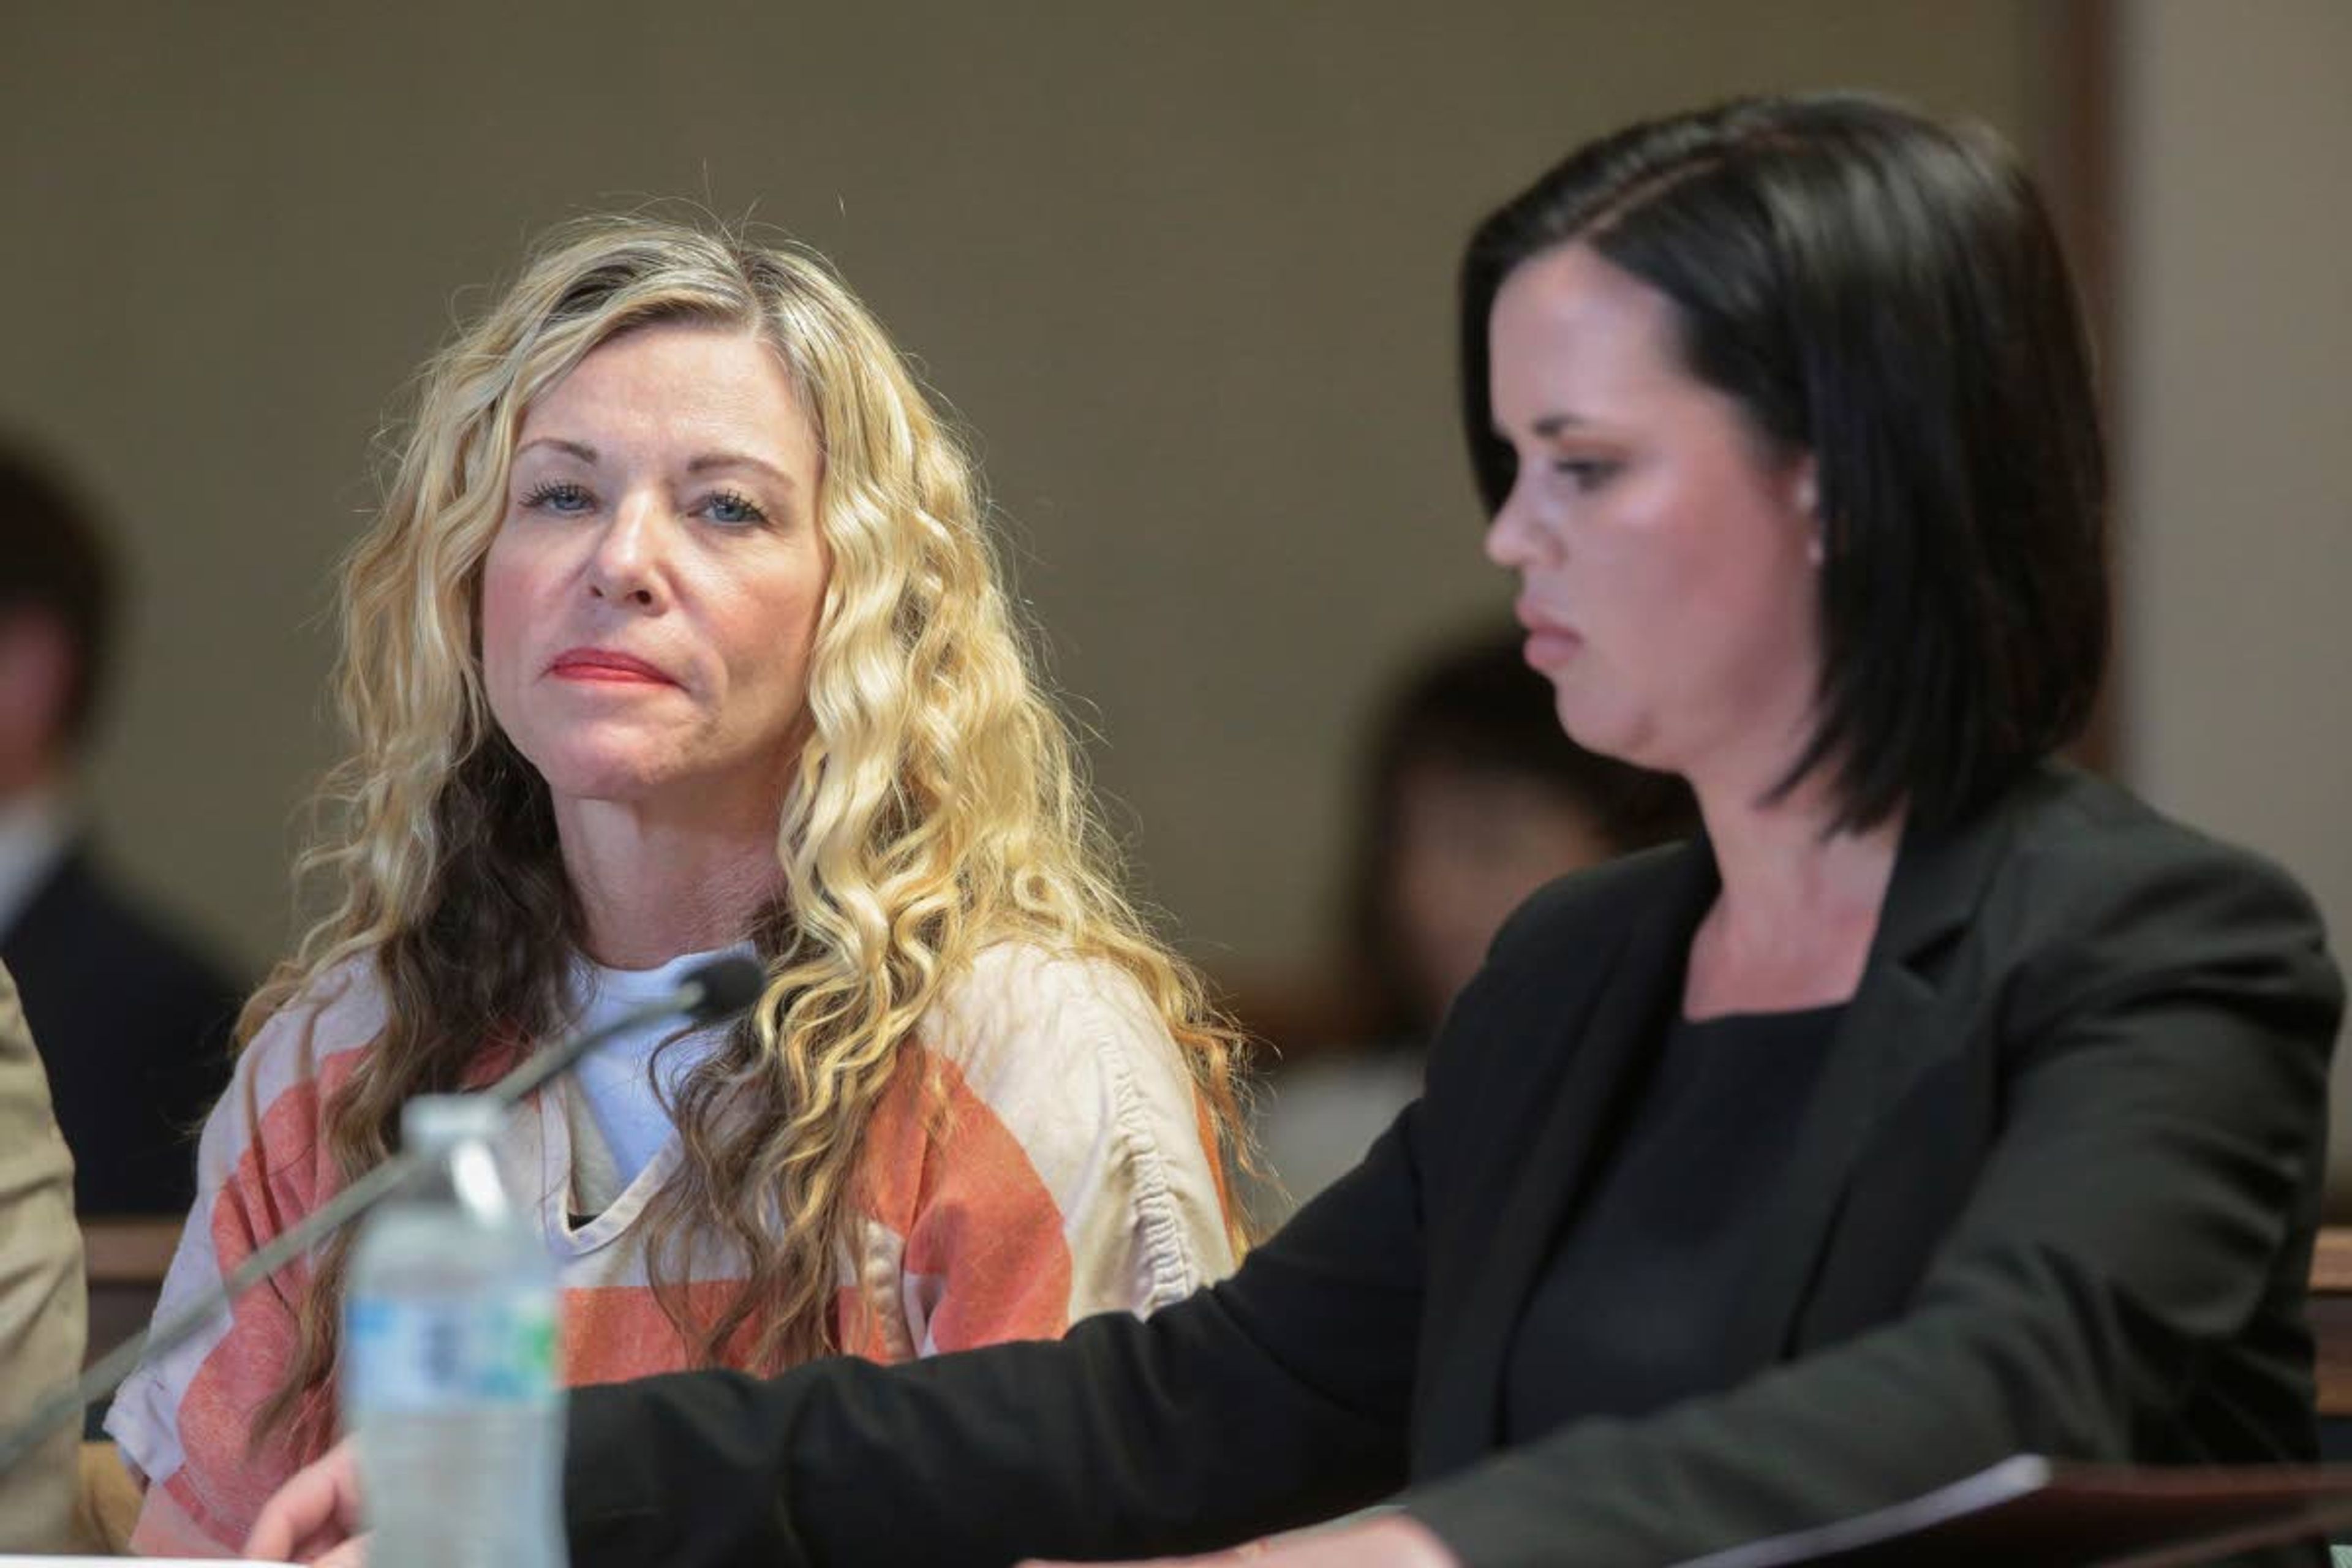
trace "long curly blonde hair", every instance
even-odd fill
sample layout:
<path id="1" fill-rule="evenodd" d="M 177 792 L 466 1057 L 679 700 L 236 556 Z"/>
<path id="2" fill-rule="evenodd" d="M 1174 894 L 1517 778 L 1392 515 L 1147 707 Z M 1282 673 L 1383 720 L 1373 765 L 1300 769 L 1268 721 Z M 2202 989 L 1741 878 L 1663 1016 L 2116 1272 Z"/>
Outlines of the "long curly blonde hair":
<path id="1" fill-rule="evenodd" d="M 877 321 L 814 256 L 693 224 L 633 215 L 581 220 L 550 235 L 509 292 L 427 364 L 384 506 L 343 567 L 338 699 L 352 747 L 319 794 L 325 826 L 297 868 L 330 906 L 244 1012 L 242 1038 L 354 961 L 373 965 L 391 1020 L 324 1112 L 323 1142 L 343 1182 L 385 1158 L 405 1099 L 468 1083 L 500 1043 L 542 1039 L 562 1026 L 582 916 L 562 868 L 548 790 L 489 716 L 478 651 L 478 590 L 483 561 L 504 514 L 510 460 L 526 409 L 598 345 L 628 330 L 665 321 L 738 327 L 773 346 L 815 426 L 824 464 L 816 516 L 833 563 L 810 661 L 807 739 L 777 826 L 782 890 L 749 932 L 769 970 L 761 1000 L 673 1095 L 686 1159 L 650 1216 L 646 1256 L 667 1311 L 700 1359 L 748 1343 L 750 1365 L 772 1369 L 838 1348 L 837 1265 L 853 1231 L 864 1134 L 919 1018 L 982 946 L 1016 940 L 1111 963 L 1139 984 L 1185 1052 L 1223 1160 L 1241 1157 L 1237 1037 L 1209 1003 L 1201 976 L 1159 942 L 1121 889 L 1118 861 L 1080 777 L 1068 731 L 1034 678 L 988 543 L 972 466 Z M 347 1243 L 334 1244 L 299 1289 L 297 1352 L 257 1427 L 314 1447 L 327 1436 Z M 697 1314 L 667 1279 L 696 1234 L 731 1239 L 749 1272 L 721 1308 Z"/>

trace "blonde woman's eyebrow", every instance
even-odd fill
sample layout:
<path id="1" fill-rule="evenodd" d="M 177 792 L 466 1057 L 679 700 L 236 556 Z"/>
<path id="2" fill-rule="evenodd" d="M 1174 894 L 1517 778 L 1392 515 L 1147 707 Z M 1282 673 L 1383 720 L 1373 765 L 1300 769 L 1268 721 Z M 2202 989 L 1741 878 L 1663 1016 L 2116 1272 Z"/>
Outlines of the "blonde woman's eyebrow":
<path id="1" fill-rule="evenodd" d="M 518 457 L 535 448 L 546 447 L 567 454 L 593 466 L 600 460 L 595 447 L 572 440 L 551 437 L 539 437 L 523 443 L 515 450 Z"/>
<path id="2" fill-rule="evenodd" d="M 792 476 L 778 465 L 751 454 L 723 450 L 698 455 L 688 461 L 683 471 L 689 476 L 698 476 L 714 471 L 742 468 L 759 471 L 786 491 L 797 489 Z M 523 443 L 515 451 L 518 458 L 536 448 L 545 448 L 567 455 L 593 467 L 601 461 L 599 450 L 591 445 L 564 437 L 540 436 Z"/>
<path id="3" fill-rule="evenodd" d="M 689 475 L 698 475 L 726 468 L 749 468 L 760 471 L 788 490 L 796 488 L 792 476 L 780 467 L 762 458 L 747 454 L 722 451 L 697 456 L 687 463 L 684 471 Z"/>

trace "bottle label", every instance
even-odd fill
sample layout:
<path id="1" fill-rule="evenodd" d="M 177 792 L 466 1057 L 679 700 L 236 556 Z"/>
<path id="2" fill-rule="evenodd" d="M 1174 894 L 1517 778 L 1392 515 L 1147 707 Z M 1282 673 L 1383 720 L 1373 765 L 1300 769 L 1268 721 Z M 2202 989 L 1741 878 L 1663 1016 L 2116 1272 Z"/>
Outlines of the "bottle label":
<path id="1" fill-rule="evenodd" d="M 458 1405 L 528 1403 L 547 1399 L 556 1391 L 556 1315 L 554 1300 L 533 1289 L 485 1298 L 442 1300 L 389 1297 L 349 1299 L 345 1313 L 346 1399 L 355 1411 L 420 1411 Z"/>

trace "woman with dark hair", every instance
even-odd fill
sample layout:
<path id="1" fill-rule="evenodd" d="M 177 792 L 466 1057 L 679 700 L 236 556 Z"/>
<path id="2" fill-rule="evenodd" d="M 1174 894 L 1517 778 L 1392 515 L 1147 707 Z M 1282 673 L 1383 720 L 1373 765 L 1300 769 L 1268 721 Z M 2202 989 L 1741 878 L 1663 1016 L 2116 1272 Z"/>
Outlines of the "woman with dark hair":
<path id="1" fill-rule="evenodd" d="M 1492 512 L 1487 552 L 1518 577 L 1528 659 L 1550 678 L 1562 726 L 1583 744 L 1689 780 L 1705 835 L 1555 883 L 1517 912 L 1449 1017 L 1423 1100 L 1234 1277 L 1145 1322 L 1093 1319 L 1055 1344 L 1000 1347 L 906 1370 L 824 1363 L 767 1383 L 709 1373 L 585 1392 L 573 1405 L 569 1481 L 573 1563 L 999 1563 L 1029 1552 L 1095 1557 L 1218 1546 L 1394 1496 L 1399 1511 L 1275 1547 L 1259 1563 L 1664 1563 L 1895 1503 L 2017 1454 L 2178 1465 L 2309 1459 L 2315 1447 L 2303 1292 L 2318 1204 L 2326 1071 L 2343 994 L 2310 901 L 2286 875 L 2050 759 L 2090 709 L 2105 645 L 2104 472 L 2082 328 L 2050 223 L 2013 158 L 1993 141 L 1870 99 L 1750 100 L 1634 127 L 1580 151 L 1480 227 L 1465 271 L 1467 427 Z M 336 1532 L 353 1507 L 349 1461 L 333 1460 L 278 1500 L 254 1546 L 266 1556 Z"/>

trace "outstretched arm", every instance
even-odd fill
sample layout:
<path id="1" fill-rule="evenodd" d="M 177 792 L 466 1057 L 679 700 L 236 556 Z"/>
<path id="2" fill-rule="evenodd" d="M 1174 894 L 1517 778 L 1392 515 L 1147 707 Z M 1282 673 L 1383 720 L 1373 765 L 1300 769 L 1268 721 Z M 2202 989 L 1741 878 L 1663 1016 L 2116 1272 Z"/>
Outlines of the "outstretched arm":
<path id="1" fill-rule="evenodd" d="M 1058 1342 L 1003 1345 L 892 1368 L 837 1358 L 766 1382 L 715 1372 L 576 1391 L 566 1483 L 574 1568 L 660 1561 L 676 1568 L 720 1563 L 1000 1564 L 1036 1553 L 1087 1557 L 1205 1549 L 1338 1513 L 1383 1496 L 1403 1480 L 1405 1428 L 1419 1322 L 1421 1263 L 1412 1111 L 1360 1170 L 1249 1258 L 1234 1279 L 1142 1321 L 1117 1312 L 1088 1318 Z"/>

